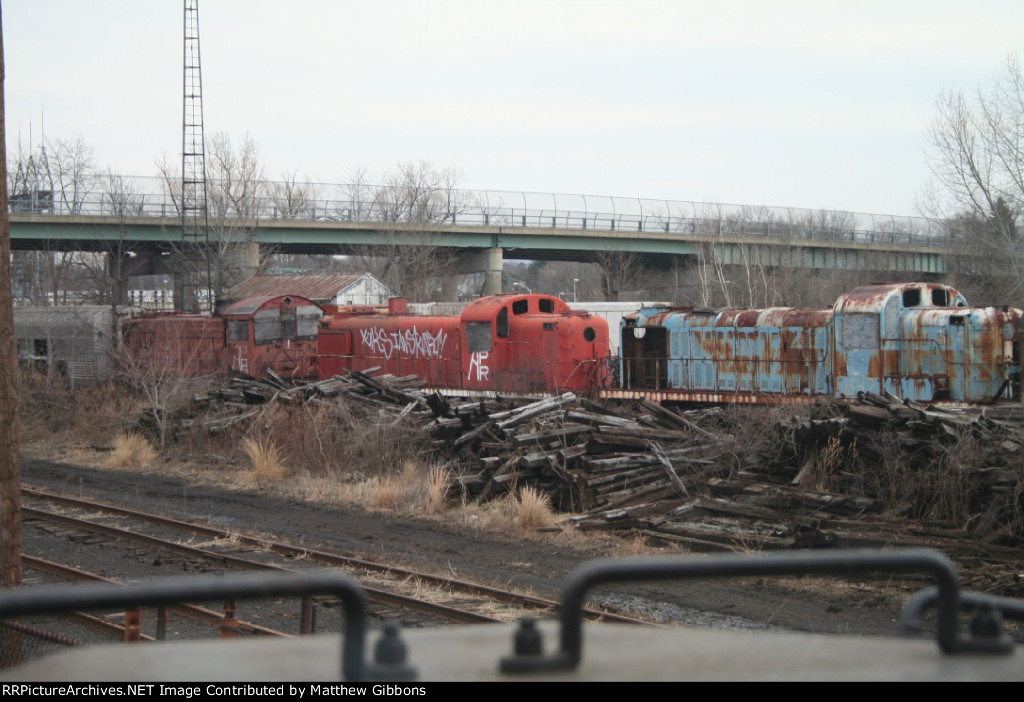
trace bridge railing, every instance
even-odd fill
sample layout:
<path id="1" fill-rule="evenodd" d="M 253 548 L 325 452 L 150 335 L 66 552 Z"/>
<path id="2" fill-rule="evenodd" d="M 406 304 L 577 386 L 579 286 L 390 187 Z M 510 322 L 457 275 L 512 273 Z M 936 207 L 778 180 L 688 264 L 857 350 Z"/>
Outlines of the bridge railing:
<path id="1" fill-rule="evenodd" d="M 329 221 L 360 223 L 418 223 L 430 226 L 457 225 L 626 232 L 694 237 L 712 243 L 724 237 L 740 237 L 872 243 L 917 247 L 945 246 L 955 240 L 955 234 L 945 225 L 924 218 L 823 210 L 568 194 L 448 189 L 410 189 L 360 184 L 290 183 L 262 182 L 254 194 L 240 200 L 224 190 L 218 182 L 211 182 L 208 203 L 211 220 L 240 217 L 268 220 Z M 81 216 L 179 217 L 176 194 L 163 179 L 152 177 L 118 177 L 119 189 L 42 190 L 15 192 L 10 195 L 11 213 Z"/>

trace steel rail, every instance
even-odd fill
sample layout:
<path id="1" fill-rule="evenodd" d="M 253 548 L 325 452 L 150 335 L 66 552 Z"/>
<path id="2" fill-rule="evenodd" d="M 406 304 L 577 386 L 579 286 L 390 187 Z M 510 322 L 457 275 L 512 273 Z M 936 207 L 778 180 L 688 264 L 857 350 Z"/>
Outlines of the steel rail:
<path id="1" fill-rule="evenodd" d="M 433 586 L 486 597 L 505 604 L 549 612 L 556 612 L 559 605 L 557 601 L 525 594 L 506 591 L 488 586 L 461 580 L 432 575 L 406 568 L 384 564 L 353 557 L 252 537 L 179 520 L 150 514 L 127 508 L 75 497 L 53 494 L 40 489 L 22 486 L 22 494 L 44 500 L 75 507 L 98 510 L 147 522 L 156 525 L 180 529 L 211 538 L 230 540 L 249 546 L 267 550 L 290 557 L 301 557 L 335 567 L 356 568 L 408 578 L 412 578 Z M 652 623 L 631 617 L 584 607 L 583 614 L 587 620 L 646 625 Z"/>
<path id="2" fill-rule="evenodd" d="M 22 560 L 27 567 L 78 580 L 124 585 L 122 581 L 38 557 L 22 554 Z M 223 619 L 222 614 L 204 607 L 185 603 L 181 603 L 170 607 L 169 609 L 189 618 L 214 626 L 219 625 Z M 244 631 L 257 635 L 291 638 L 291 634 L 242 620 L 236 620 L 238 630 Z M 119 626 L 120 634 L 124 634 L 124 628 Z"/>
<path id="3" fill-rule="evenodd" d="M 86 520 L 27 507 L 22 507 L 23 515 L 58 523 L 84 530 L 148 545 L 182 555 L 214 562 L 246 570 L 263 570 L 298 573 L 297 569 L 262 562 L 184 545 L 124 529 L 99 524 Z M 499 623 L 499 619 L 370 587 L 363 586 L 368 600 L 448 620 L 457 623 Z"/>

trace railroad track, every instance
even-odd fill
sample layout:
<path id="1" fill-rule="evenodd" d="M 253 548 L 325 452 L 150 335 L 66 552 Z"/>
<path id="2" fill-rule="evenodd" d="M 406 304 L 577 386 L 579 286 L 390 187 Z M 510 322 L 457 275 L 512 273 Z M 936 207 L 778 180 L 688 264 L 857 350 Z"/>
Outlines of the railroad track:
<path id="1" fill-rule="evenodd" d="M 558 603 L 546 599 L 446 577 L 441 577 L 401 567 L 240 534 L 195 523 L 163 517 L 120 506 L 23 487 L 23 516 L 26 526 L 34 525 L 72 539 L 77 543 L 107 540 L 131 545 L 138 550 L 139 559 L 149 559 L 151 565 L 163 566 L 175 558 L 184 570 L 296 570 L 306 567 L 340 568 L 363 584 L 373 613 L 379 618 L 400 618 L 408 626 L 428 626 L 449 623 L 476 623 L 514 620 L 527 610 L 542 616 L 555 612 Z M 589 609 L 586 616 L 592 620 L 644 623 L 636 619 Z M 201 544 L 183 543 L 183 539 L 204 540 Z M 413 590 L 415 594 L 401 594 L 400 589 Z M 308 627 L 308 614 L 299 618 Z M 55 505 L 64 512 L 51 511 Z M 128 522 L 115 526 L 111 521 Z M 147 572 L 161 568 L 143 568 Z"/>

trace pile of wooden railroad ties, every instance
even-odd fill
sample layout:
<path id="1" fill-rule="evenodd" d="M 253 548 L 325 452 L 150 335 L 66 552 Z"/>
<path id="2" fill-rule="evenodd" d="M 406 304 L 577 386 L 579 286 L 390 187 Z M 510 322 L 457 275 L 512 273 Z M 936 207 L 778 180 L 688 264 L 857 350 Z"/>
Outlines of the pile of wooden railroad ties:
<path id="1" fill-rule="evenodd" d="M 569 393 L 549 398 L 508 398 L 453 402 L 450 398 L 424 392 L 425 383 L 415 377 L 375 376 L 371 370 L 307 384 L 236 379 L 196 401 L 220 409 L 202 419 L 211 432 L 254 419 L 263 403 L 352 402 L 376 410 L 386 423 L 413 422 L 429 435 L 431 447 L 453 470 L 452 489 L 479 501 L 497 498 L 528 484 L 546 494 L 557 509 L 573 515 L 562 524 L 584 530 L 628 530 L 655 545 L 671 542 L 693 551 L 762 550 L 798 548 L 924 546 L 939 548 L 957 561 L 969 587 L 1024 595 L 1024 557 L 1003 515 L 1016 504 L 1021 485 L 1021 449 L 1024 445 L 1024 406 L 937 410 L 869 394 L 856 403 L 816 405 L 777 415 L 770 456 L 749 451 L 750 435 L 737 435 L 738 424 L 720 407 L 676 411 L 648 401 L 628 404 L 602 404 Z M 972 431 L 994 453 L 996 463 L 965 478 L 982 482 L 989 504 L 961 524 L 912 519 L 872 498 L 820 491 L 825 453 L 843 442 L 882 462 L 887 447 L 872 438 L 881 431 L 904 446 L 932 444 Z"/>

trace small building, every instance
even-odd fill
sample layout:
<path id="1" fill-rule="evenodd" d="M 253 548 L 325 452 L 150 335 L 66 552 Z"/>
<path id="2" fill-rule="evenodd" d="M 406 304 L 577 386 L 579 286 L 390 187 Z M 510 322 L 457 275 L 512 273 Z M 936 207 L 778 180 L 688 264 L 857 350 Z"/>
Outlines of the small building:
<path id="1" fill-rule="evenodd" d="M 116 346 L 114 336 L 120 325 L 110 306 L 16 306 L 14 310 L 14 326 L 19 362 L 33 364 L 47 372 L 59 372 L 67 375 L 72 383 L 107 379 L 112 372 L 113 356 Z"/>
<path id="2" fill-rule="evenodd" d="M 218 306 L 226 306 L 244 299 L 254 297 L 274 297 L 286 295 L 299 295 L 321 306 L 351 306 L 355 305 L 386 306 L 389 298 L 395 297 L 397 293 L 371 274 L 353 274 L 276 275 L 268 274 L 255 275 L 233 287 Z"/>

